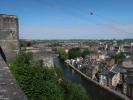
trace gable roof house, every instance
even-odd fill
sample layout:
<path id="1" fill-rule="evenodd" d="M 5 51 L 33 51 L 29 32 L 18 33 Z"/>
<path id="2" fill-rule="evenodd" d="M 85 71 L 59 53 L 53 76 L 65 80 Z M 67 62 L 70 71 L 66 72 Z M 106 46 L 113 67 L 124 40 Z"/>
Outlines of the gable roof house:
<path id="1" fill-rule="evenodd" d="M 133 76 L 127 76 L 125 79 L 125 81 L 123 85 L 124 89 L 123 87 L 123 93 L 129 97 L 130 98 L 132 99 L 130 100 L 133 100 Z"/>

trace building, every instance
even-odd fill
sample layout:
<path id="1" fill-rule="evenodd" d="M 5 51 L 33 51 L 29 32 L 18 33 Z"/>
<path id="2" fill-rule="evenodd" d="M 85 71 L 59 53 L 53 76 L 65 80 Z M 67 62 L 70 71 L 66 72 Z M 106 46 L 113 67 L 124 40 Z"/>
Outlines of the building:
<path id="1" fill-rule="evenodd" d="M 124 87 L 123 91 L 125 95 L 126 95 L 132 99 L 133 99 L 133 76 L 127 76 L 125 79 L 123 86 Z"/>
<path id="2" fill-rule="evenodd" d="M 116 86 L 119 84 L 120 80 L 120 73 L 118 73 L 110 72 L 108 75 L 108 80 L 107 78 L 108 82 L 108 86 L 113 89 L 116 89 Z"/>
<path id="3" fill-rule="evenodd" d="M 107 76 L 102 74 L 99 76 L 99 84 L 106 86 L 107 86 Z"/>
<path id="4" fill-rule="evenodd" d="M 122 52 L 129 53 L 133 52 L 133 46 L 131 45 L 122 45 L 121 50 Z"/>

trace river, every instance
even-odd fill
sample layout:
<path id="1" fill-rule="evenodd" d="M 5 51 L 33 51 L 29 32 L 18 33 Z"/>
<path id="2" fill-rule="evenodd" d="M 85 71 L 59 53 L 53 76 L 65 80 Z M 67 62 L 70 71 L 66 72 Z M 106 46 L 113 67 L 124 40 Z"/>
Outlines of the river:
<path id="1" fill-rule="evenodd" d="M 107 88 L 103 87 L 102 87 L 96 84 L 91 82 L 87 79 L 76 72 L 73 71 L 75 70 L 73 70 L 68 66 L 64 63 L 60 61 L 58 57 L 54 57 L 54 64 L 58 66 L 63 72 L 64 76 L 64 78 L 73 82 L 74 83 L 81 85 L 85 90 L 88 96 L 93 100 L 108 100 L 106 99 L 111 100 L 129 100 L 127 97 L 121 94 L 117 94 L 119 93 L 113 91 L 106 87 Z"/>
<path id="2" fill-rule="evenodd" d="M 71 68 L 67 66 L 67 65 L 60 61 L 58 57 L 55 57 L 54 60 L 54 64 L 58 66 L 63 72 L 64 76 L 64 78 L 73 82 L 74 83 L 81 85 L 85 90 L 88 96 L 89 96 L 88 86 L 87 85 L 86 80 L 84 80 L 81 76 L 76 73 L 71 69 L 69 69 Z"/>

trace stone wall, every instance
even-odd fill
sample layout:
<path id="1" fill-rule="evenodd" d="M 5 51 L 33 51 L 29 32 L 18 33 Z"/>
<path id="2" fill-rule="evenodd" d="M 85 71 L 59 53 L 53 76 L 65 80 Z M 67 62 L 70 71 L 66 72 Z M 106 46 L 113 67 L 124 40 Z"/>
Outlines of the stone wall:
<path id="1" fill-rule="evenodd" d="M 11 63 L 9 62 L 11 61 L 14 56 L 15 58 L 16 53 L 19 49 L 19 42 L 18 44 L 19 37 L 18 39 L 19 35 L 19 31 L 18 18 L 16 16 L 12 15 L 10 15 L 0 14 L 0 45 L 3 50 L 7 60 L 7 63 Z"/>
<path id="2" fill-rule="evenodd" d="M 41 51 L 34 53 L 33 52 L 33 57 L 35 61 L 39 60 L 43 60 L 43 64 L 48 67 L 50 68 L 54 66 L 53 61 L 53 56 L 52 52 L 44 51 L 39 50 Z"/>
<path id="3" fill-rule="evenodd" d="M 17 82 L 11 72 L 9 68 L 1 56 L 0 54 L 0 100 L 28 100 L 26 96 L 19 86 Z"/>

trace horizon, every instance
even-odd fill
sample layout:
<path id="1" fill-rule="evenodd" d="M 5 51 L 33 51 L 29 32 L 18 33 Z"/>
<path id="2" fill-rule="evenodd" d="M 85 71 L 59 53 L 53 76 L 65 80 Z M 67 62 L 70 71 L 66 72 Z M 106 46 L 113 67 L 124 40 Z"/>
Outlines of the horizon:
<path id="1" fill-rule="evenodd" d="M 71 40 L 69 41 L 73 40 L 78 41 L 76 40 L 80 40 L 83 41 L 81 40 L 86 41 L 111 41 L 116 40 L 116 41 L 120 40 L 124 41 L 122 40 L 132 40 L 132 38 L 125 38 L 123 39 L 20 39 L 18 40 L 31 41 L 61 41 L 59 40 L 63 41 L 67 41 Z"/>
<path id="2" fill-rule="evenodd" d="M 133 9 L 133 5 L 132 7 L 133 1 L 131 0 L 125 0 L 127 1 L 121 0 L 110 0 L 112 1 L 102 0 L 100 1 L 96 0 L 90 1 L 92 0 L 66 0 L 68 1 L 62 0 L 31 0 L 25 1 L 27 0 L 20 1 L 16 0 L 12 1 L 8 0 L 2 0 L 0 4 L 0 13 L 4 14 L 13 15 L 17 16 L 19 19 L 19 27 L 20 32 L 19 33 L 20 39 L 41 40 L 72 39 L 122 39 L 133 38 L 133 13 L 131 13 Z"/>

